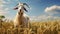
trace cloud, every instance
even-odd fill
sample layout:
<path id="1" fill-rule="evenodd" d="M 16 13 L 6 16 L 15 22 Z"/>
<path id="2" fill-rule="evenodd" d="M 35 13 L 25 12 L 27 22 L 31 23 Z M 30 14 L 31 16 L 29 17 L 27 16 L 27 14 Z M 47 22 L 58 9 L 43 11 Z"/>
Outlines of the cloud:
<path id="1" fill-rule="evenodd" d="M 50 7 L 47 7 L 45 10 L 45 12 L 57 14 L 60 13 L 60 6 L 54 5 Z"/>
<path id="2" fill-rule="evenodd" d="M 3 1 L 5 0 L 0 0 L 0 4 L 3 4 L 8 2 Z"/>
<path id="3" fill-rule="evenodd" d="M 8 13 L 10 9 L 11 8 L 6 7 L 7 2 L 3 0 L 0 0 L 0 15 L 4 15 Z"/>
<path id="4" fill-rule="evenodd" d="M 8 13 L 6 12 L 0 12 L 0 15 L 4 15 Z"/>
<path id="5" fill-rule="evenodd" d="M 30 17 L 30 21 L 42 21 L 51 20 L 60 19 L 60 17 L 56 16 L 46 15 L 42 15 L 38 16 L 32 16 Z"/>
<path id="6" fill-rule="evenodd" d="M 0 9 L 0 15 L 4 15 L 9 13 L 9 9 L 7 8 L 3 9 Z"/>

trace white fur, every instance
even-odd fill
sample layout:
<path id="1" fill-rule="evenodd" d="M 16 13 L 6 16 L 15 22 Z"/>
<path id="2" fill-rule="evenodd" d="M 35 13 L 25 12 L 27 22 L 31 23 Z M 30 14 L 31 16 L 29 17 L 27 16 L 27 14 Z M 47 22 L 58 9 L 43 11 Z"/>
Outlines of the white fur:
<path id="1" fill-rule="evenodd" d="M 23 18 L 24 19 L 22 19 L 25 25 L 27 25 L 29 21 L 29 19 L 28 14 L 27 16 L 24 12 Z M 14 26 L 17 26 L 19 24 L 19 20 L 18 19 L 19 15 L 17 14 L 14 20 Z M 20 19 L 20 18 L 19 17 L 19 19 Z"/>
<path id="2" fill-rule="evenodd" d="M 22 19 L 23 25 L 24 23 L 27 27 L 29 21 L 29 17 L 24 13 Z M 20 23 L 19 19 L 21 19 L 19 14 L 17 13 L 19 12 L 17 12 L 16 16 L 14 20 L 14 26 L 20 25 L 18 24 Z M 18 10 L 19 11 L 21 8 L 23 13 L 24 12 L 23 7 L 22 9 L 23 5 L 23 4 L 20 5 L 19 3 L 18 8 L 19 6 Z"/>

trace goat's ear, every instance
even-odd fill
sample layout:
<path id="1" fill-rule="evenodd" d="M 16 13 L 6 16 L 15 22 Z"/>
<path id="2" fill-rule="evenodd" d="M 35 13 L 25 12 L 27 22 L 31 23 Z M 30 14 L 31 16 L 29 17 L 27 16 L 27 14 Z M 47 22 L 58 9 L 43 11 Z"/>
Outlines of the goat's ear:
<path id="1" fill-rule="evenodd" d="M 27 11 L 25 7 L 24 9 L 27 13 L 28 11 L 28 9 Z"/>
<path id="2" fill-rule="evenodd" d="M 19 7 L 15 7 L 14 10 L 17 10 L 18 8 Z"/>
<path id="3" fill-rule="evenodd" d="M 28 4 L 24 3 L 22 4 L 26 5 L 29 9 L 30 8 Z"/>

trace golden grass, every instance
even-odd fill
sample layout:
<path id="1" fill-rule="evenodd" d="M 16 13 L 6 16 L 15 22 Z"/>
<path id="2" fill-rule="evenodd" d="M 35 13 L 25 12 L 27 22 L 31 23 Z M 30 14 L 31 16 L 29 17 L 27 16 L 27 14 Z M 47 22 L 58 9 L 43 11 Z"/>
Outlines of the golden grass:
<path id="1" fill-rule="evenodd" d="M 60 20 L 54 20 L 52 21 L 47 21 L 37 22 L 33 22 L 29 24 L 29 28 L 19 28 L 21 27 L 15 28 L 13 26 L 13 22 L 8 23 L 10 22 L 0 22 L 0 34 L 60 34 Z M 2 24 L 1 25 L 1 23 L 2 23 Z"/>

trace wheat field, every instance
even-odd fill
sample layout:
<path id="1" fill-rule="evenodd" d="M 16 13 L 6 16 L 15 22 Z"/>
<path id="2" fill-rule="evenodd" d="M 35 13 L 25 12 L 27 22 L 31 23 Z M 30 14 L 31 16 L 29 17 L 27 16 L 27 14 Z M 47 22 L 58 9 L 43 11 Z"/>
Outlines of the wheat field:
<path id="1" fill-rule="evenodd" d="M 29 23 L 29 27 L 28 28 L 24 28 L 23 26 L 23 28 L 19 27 L 14 27 L 13 22 L 12 21 L 8 22 L 7 20 L 7 22 L 3 21 L 5 22 L 0 22 L 0 34 L 60 34 L 60 20 L 54 20 L 50 21 L 46 21 L 36 22 Z"/>

